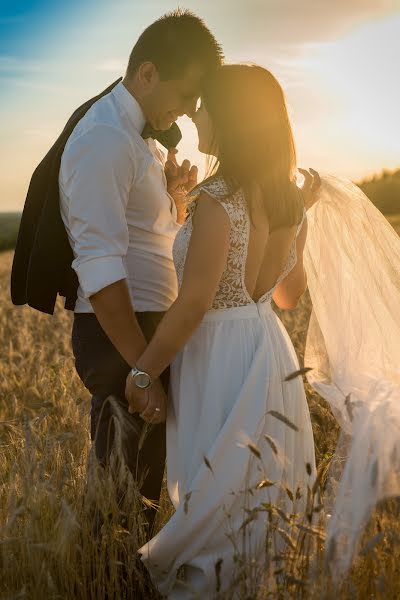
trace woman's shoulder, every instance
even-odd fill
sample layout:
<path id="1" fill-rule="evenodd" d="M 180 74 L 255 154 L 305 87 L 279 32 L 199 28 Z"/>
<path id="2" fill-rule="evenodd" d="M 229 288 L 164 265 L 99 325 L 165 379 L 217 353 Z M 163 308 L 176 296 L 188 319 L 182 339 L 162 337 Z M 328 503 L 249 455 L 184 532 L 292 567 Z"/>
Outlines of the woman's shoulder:
<path id="1" fill-rule="evenodd" d="M 207 204 L 207 211 L 210 215 L 212 211 L 212 203 L 215 199 L 228 216 L 232 226 L 236 229 L 242 224 L 246 224 L 246 207 L 243 199 L 244 197 L 240 188 L 228 183 L 222 175 L 215 175 L 202 182 L 193 189 L 188 196 L 188 206 L 189 214 L 193 216 L 198 207 L 201 203 L 204 208 Z"/>
<path id="2" fill-rule="evenodd" d="M 243 196 L 240 188 L 228 182 L 221 173 L 208 178 L 196 186 L 188 195 L 189 207 L 191 203 L 198 204 L 192 201 L 198 201 L 202 196 L 208 196 L 218 201 L 228 214 L 231 221 L 244 218 L 242 214 L 245 209 L 243 201 Z"/>
<path id="3" fill-rule="evenodd" d="M 217 174 L 210 177 L 201 182 L 192 189 L 187 196 L 188 200 L 193 200 L 198 199 L 201 193 L 203 192 L 216 199 L 223 201 L 234 196 L 235 192 L 237 192 L 226 180 L 222 174 Z"/>

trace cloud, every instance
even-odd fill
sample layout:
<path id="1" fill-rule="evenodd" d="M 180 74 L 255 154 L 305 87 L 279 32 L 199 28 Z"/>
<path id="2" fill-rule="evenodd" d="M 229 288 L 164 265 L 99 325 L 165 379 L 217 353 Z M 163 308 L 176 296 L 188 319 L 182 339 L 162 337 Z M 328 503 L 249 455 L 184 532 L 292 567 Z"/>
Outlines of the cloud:
<path id="1" fill-rule="evenodd" d="M 62 84 L 47 82 L 36 80 L 27 80 L 27 79 L 4 76 L 3 77 L 0 71 L 0 81 L 11 87 L 27 89 L 32 91 L 43 92 L 59 95 L 66 97 L 74 97 L 74 90 L 67 86 Z"/>
<path id="2" fill-rule="evenodd" d="M 295 44 L 324 41 L 335 39 L 368 20 L 399 11 L 400 5 L 398 0 L 335 0 L 335 2 L 308 0 L 297 2 L 293 0 L 249 0 L 245 3 L 232 4 L 231 0 L 219 0 L 219 2 L 209 7 L 204 15 L 206 22 L 217 22 L 229 15 L 229 30 L 226 34 L 230 46 L 235 39 L 238 45 L 255 46 L 259 47 L 260 43 L 267 46 L 271 43 Z"/>
<path id="3" fill-rule="evenodd" d="M 5 73 L 9 74 L 27 72 L 38 72 L 42 70 L 41 66 L 38 62 L 32 61 L 28 59 L 21 59 L 17 57 L 0 55 L 0 73 Z"/>
<path id="4" fill-rule="evenodd" d="M 103 61 L 95 66 L 96 71 L 109 72 L 118 73 L 125 70 L 127 65 L 127 59 L 117 58 L 111 58 Z"/>

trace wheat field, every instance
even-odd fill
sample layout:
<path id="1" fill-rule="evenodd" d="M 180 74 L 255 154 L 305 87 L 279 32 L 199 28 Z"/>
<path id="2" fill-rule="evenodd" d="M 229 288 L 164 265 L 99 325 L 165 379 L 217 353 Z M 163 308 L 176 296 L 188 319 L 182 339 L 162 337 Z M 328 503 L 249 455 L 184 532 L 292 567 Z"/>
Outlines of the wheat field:
<path id="1" fill-rule="evenodd" d="M 127 516 L 123 526 L 119 520 L 110 479 L 96 468 L 90 458 L 89 417 L 90 397 L 75 373 L 70 343 L 71 314 L 58 305 L 54 317 L 46 316 L 26 307 L 13 307 L 9 299 L 9 276 L 13 252 L 0 254 L 0 542 L 0 597 L 6 599 L 90 599 L 159 598 L 137 563 L 134 552 L 144 541 L 141 515 L 143 504 L 133 482 L 119 466 L 128 490 L 123 508 Z M 324 536 L 322 529 L 304 528 L 301 535 L 294 536 L 294 528 L 285 534 L 287 550 L 279 559 L 271 555 L 264 587 L 255 589 L 247 579 L 240 584 L 242 599 L 291 598 L 367 598 L 398 599 L 400 595 L 399 511 L 397 502 L 391 500 L 376 508 L 361 542 L 361 549 L 340 592 L 333 588 L 322 558 Z M 337 425 L 326 403 L 305 383 L 313 427 L 322 489 L 326 466 L 334 451 L 338 433 Z M 310 306 L 306 293 L 296 310 L 279 313 L 289 332 L 302 363 Z M 91 527 L 93 493 L 107 519 L 102 528 L 101 541 L 95 540 Z M 172 510 L 164 486 L 159 514 L 158 528 L 166 521 Z M 85 487 L 89 471 L 93 477 L 90 495 Z M 396 217 L 392 222 L 400 229 L 400 218 Z"/>

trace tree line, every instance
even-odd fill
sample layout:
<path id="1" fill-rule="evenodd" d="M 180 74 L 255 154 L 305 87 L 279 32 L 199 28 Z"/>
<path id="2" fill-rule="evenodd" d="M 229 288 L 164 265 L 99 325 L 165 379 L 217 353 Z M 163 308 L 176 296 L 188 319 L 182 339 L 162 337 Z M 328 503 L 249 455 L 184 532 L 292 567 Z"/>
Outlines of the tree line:
<path id="1" fill-rule="evenodd" d="M 390 171 L 385 169 L 381 173 L 356 183 L 381 212 L 387 215 L 400 214 L 400 169 Z M 0 213 L 0 251 L 14 248 L 16 242 L 20 218 L 20 213 Z"/>
<path id="2" fill-rule="evenodd" d="M 381 212 L 388 215 L 400 213 L 400 169 L 392 171 L 384 170 L 379 174 L 375 175 L 371 178 L 365 179 L 357 184 Z"/>

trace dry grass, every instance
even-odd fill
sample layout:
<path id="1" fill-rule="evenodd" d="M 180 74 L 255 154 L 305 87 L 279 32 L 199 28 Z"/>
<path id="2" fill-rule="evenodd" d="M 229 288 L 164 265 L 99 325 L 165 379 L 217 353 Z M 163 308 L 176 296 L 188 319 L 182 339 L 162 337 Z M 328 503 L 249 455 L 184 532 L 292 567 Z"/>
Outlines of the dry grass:
<path id="1" fill-rule="evenodd" d="M 142 506 L 134 484 L 119 462 L 120 475 L 128 489 L 125 521 L 120 524 L 109 479 L 93 467 L 89 469 L 97 504 L 107 517 L 100 541 L 96 542 L 92 529 L 93 496 L 86 492 L 90 440 L 88 431 L 89 397 L 75 373 L 70 346 L 71 315 L 59 307 L 52 318 L 27 308 L 12 307 L 9 299 L 8 282 L 12 253 L 2 253 L 0 257 L 0 501 L 0 593 L 2 598 L 28 598 L 34 600 L 53 598 L 97 599 L 102 598 L 139 598 L 139 591 L 147 585 L 135 559 L 135 551 L 144 541 L 141 519 Z M 357 559 L 341 594 L 331 591 L 329 578 L 322 570 L 323 537 L 317 532 L 295 530 L 291 522 L 285 537 L 287 549 L 279 564 L 270 557 L 265 587 L 254 590 L 250 582 L 243 582 L 243 598 L 400 598 L 399 555 L 397 542 L 400 538 L 396 505 L 387 503 L 375 512 L 363 541 L 364 553 Z M 316 444 L 317 461 L 320 466 L 333 454 L 338 433 L 336 423 L 326 404 L 306 385 Z M 302 361 L 310 307 L 308 298 L 304 297 L 298 309 L 281 315 Z M 162 499 L 159 525 L 168 518 L 171 510 L 164 487 Z M 276 514 L 270 510 L 271 528 L 277 529 Z M 147 598 L 157 598 L 157 594 L 149 588 L 143 595 Z"/>

